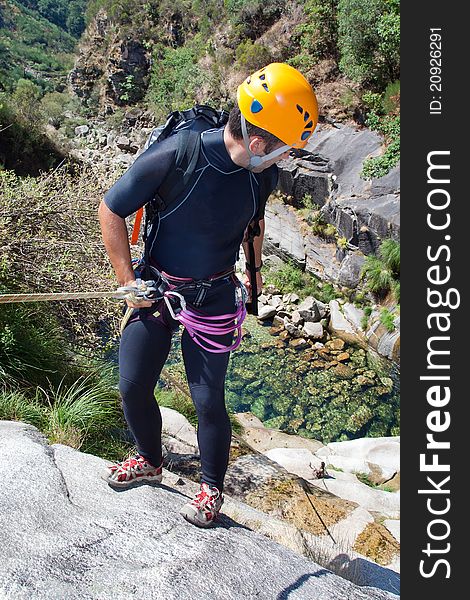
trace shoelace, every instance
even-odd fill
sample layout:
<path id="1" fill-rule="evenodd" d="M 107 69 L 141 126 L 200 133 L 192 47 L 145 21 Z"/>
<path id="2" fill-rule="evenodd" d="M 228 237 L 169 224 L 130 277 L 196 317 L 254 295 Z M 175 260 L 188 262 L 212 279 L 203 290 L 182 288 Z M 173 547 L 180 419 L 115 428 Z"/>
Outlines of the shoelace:
<path id="1" fill-rule="evenodd" d="M 205 508 L 208 504 L 211 508 L 214 505 L 217 498 L 217 494 L 208 494 L 204 488 L 196 495 L 196 496 L 192 502 L 193 506 Z"/>
<path id="2" fill-rule="evenodd" d="M 135 467 L 141 470 L 146 463 L 148 464 L 143 457 L 132 457 L 118 464 L 111 467 L 114 473 L 118 472 L 119 473 L 128 473 L 131 469 Z"/>

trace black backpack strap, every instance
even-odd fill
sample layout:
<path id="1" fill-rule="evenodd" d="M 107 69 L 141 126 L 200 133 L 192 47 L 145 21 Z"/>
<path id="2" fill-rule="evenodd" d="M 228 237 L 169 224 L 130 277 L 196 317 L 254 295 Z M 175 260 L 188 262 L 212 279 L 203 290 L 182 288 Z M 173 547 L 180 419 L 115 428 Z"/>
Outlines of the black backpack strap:
<path id="1" fill-rule="evenodd" d="M 146 205 L 144 231 L 143 235 L 144 247 L 144 263 L 149 264 L 150 249 L 147 240 L 154 240 L 158 230 L 160 218 L 160 214 L 170 206 L 182 193 L 189 184 L 194 174 L 199 157 L 201 142 L 199 133 L 191 130 L 183 130 L 177 135 L 178 143 L 174 163 L 160 187 L 153 200 Z"/>

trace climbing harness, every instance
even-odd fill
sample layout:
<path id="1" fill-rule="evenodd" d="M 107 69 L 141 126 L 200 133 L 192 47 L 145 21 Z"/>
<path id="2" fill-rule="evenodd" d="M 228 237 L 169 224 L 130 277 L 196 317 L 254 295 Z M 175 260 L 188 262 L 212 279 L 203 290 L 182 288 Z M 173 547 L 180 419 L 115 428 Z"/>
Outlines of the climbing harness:
<path id="1" fill-rule="evenodd" d="M 207 351 L 213 353 L 225 353 L 236 349 L 240 345 L 242 337 L 242 325 L 247 313 L 246 309 L 247 293 L 245 286 L 235 276 L 233 268 L 204 280 L 196 280 L 189 278 L 177 278 L 159 270 L 154 266 L 144 266 L 141 260 L 135 271 L 137 275 L 143 270 L 151 273 L 153 286 L 156 291 L 152 299 L 155 302 L 163 301 L 171 318 L 178 321 L 183 325 L 194 342 Z M 199 309 L 203 304 L 207 294 L 212 287 L 231 279 L 236 285 L 236 312 L 213 316 L 203 314 Z M 221 336 L 236 332 L 236 339 L 228 346 L 206 336 Z M 132 315 L 133 309 L 126 311 L 121 327 L 121 332 L 127 324 L 139 318 L 138 314 Z M 184 292 L 196 292 L 195 298 L 189 303 L 184 296 Z"/>

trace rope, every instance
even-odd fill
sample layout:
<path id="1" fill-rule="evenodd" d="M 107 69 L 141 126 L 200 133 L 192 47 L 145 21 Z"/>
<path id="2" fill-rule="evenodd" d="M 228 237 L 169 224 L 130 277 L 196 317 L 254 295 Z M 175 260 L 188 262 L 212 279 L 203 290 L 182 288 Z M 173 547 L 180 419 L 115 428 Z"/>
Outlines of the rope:
<path id="1" fill-rule="evenodd" d="M 109 298 L 119 298 L 123 296 L 115 291 L 113 292 L 86 292 L 64 293 L 43 293 L 21 294 L 4 294 L 0 295 L 0 304 L 9 303 L 32 302 L 44 301 L 92 299 Z"/>

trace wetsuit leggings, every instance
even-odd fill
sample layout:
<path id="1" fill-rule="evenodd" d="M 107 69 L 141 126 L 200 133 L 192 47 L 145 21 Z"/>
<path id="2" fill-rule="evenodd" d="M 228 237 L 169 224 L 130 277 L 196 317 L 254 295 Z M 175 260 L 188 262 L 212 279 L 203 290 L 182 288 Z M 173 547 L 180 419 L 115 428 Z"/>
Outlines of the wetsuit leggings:
<path id="1" fill-rule="evenodd" d="M 162 420 L 159 407 L 154 397 L 154 390 L 170 350 L 172 334 L 180 325 L 169 314 L 165 304 L 159 303 L 160 316 L 157 312 L 153 315 L 144 309 L 137 311 L 123 332 L 119 351 L 120 387 L 125 418 L 136 443 L 138 452 L 156 466 L 162 463 L 162 446 L 161 442 Z M 180 343 L 189 387 L 198 417 L 197 437 L 201 459 L 202 481 L 217 487 L 221 492 L 228 464 L 231 436 L 231 426 L 225 405 L 224 386 L 230 352 L 215 354 L 203 349 L 193 341 L 185 329 Z M 215 284 L 208 292 L 201 310 L 205 315 L 216 315 L 235 312 L 235 285 L 233 281 L 224 280 Z M 232 342 L 233 334 L 214 337 L 218 342 L 228 345 Z M 194 298 L 194 291 L 184 295 L 188 303 Z"/>

